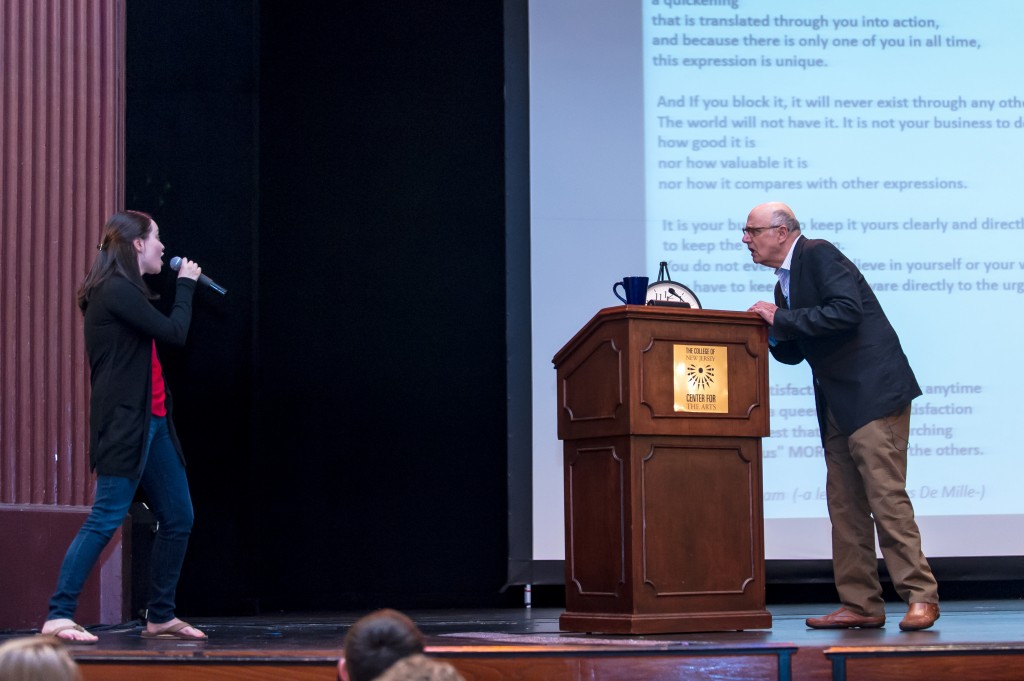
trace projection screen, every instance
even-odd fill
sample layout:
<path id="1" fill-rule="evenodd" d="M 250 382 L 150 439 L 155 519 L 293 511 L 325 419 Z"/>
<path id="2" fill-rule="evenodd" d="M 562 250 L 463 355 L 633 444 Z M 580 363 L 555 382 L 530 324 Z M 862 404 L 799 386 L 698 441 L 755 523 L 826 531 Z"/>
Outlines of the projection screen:
<path id="1" fill-rule="evenodd" d="M 1016 353 L 1024 291 L 1024 216 L 1017 195 L 1024 138 L 1024 92 L 1017 72 L 1024 50 L 1016 25 L 1024 12 L 1016 2 L 931 2 L 699 0 L 537 0 L 529 3 L 529 143 L 532 454 L 532 552 L 538 561 L 564 558 L 561 445 L 557 438 L 554 355 L 599 309 L 621 304 L 612 294 L 613 283 L 630 274 L 656 278 L 660 261 L 668 262 L 671 278 L 690 286 L 707 309 L 745 310 L 756 300 L 771 300 L 774 273 L 751 262 L 739 232 L 751 207 L 777 199 L 792 206 L 808 237 L 831 240 L 858 264 L 894 324 L 925 394 L 913 403 L 908 484 L 929 556 L 1024 556 L 1024 497 L 1018 490 L 1024 469 L 1016 436 L 1021 413 L 1021 365 Z M 767 559 L 828 559 L 830 540 L 824 493 L 825 472 L 807 364 L 787 367 L 773 360 L 770 366 L 771 437 L 763 441 Z"/>

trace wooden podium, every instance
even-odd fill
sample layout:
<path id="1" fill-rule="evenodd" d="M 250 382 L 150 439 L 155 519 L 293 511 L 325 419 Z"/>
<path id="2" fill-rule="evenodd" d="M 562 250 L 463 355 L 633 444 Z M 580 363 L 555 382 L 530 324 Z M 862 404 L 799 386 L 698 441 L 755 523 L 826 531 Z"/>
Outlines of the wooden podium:
<path id="1" fill-rule="evenodd" d="M 625 305 L 601 310 L 553 358 L 558 380 L 558 437 L 563 440 L 566 558 L 566 612 L 560 617 L 560 628 L 567 631 L 641 634 L 720 631 L 771 628 L 771 616 L 765 607 L 761 439 L 769 434 L 767 325 L 754 313 Z"/>

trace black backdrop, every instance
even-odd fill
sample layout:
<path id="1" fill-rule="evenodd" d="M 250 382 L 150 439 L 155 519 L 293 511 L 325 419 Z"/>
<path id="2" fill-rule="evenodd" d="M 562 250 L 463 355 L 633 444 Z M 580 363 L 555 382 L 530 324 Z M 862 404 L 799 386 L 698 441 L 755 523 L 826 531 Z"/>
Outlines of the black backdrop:
<path id="1" fill-rule="evenodd" d="M 151 212 L 160 224 L 168 254 L 195 258 L 230 293 L 222 300 L 208 290 L 198 293 L 189 346 L 165 358 L 176 402 L 175 418 L 186 450 L 197 521 L 178 596 L 181 614 L 239 614 L 274 611 L 500 605 L 513 597 L 501 592 L 506 572 L 507 543 L 502 2 L 497 0 L 322 2 L 287 0 L 132 0 L 128 5 L 126 206 Z"/>

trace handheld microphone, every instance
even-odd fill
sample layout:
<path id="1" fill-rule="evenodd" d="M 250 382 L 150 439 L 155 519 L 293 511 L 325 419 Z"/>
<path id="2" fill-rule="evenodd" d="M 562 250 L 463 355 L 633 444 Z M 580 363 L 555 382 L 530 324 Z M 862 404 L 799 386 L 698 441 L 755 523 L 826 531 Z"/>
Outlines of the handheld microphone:
<path id="1" fill-rule="evenodd" d="M 198 282 L 208 287 L 222 295 L 226 295 L 226 289 L 225 289 L 210 278 L 204 274 L 200 274 L 198 278 Z M 181 257 L 175 256 L 169 262 L 170 268 L 176 271 L 180 269 L 182 262 Z"/>

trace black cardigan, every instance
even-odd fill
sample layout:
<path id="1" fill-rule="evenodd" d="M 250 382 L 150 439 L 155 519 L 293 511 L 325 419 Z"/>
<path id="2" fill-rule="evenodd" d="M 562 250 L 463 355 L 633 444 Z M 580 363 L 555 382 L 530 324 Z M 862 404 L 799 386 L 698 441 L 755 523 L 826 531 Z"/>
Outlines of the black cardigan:
<path id="1" fill-rule="evenodd" d="M 90 464 L 99 474 L 138 478 L 151 414 L 152 386 L 151 355 L 152 341 L 179 346 L 185 343 L 191 318 L 191 307 L 195 281 L 184 277 L 178 277 L 174 305 L 168 317 L 153 306 L 142 290 L 122 276 L 115 275 L 95 288 L 90 295 L 84 318 L 84 334 L 91 375 L 90 428 Z M 171 397 L 168 389 L 166 402 L 171 439 L 179 455 L 185 460 L 171 420 Z"/>

